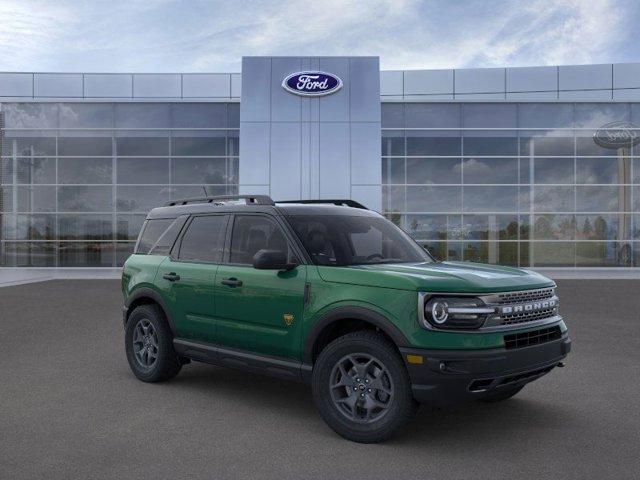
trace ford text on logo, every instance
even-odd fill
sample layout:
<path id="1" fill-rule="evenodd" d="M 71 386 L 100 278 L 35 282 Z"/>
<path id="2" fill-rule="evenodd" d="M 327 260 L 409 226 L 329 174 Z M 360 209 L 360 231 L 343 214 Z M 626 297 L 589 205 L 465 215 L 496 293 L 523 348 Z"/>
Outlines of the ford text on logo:
<path id="1" fill-rule="evenodd" d="M 283 80 L 282 87 L 289 92 L 297 95 L 313 97 L 327 95 L 338 91 L 343 85 L 342 80 L 338 77 L 329 73 L 318 71 L 306 71 L 294 73 L 288 76 Z"/>
<path id="2" fill-rule="evenodd" d="M 634 124 L 629 122 L 613 122 L 604 125 L 597 130 L 593 137 L 595 143 L 604 148 L 615 149 L 629 147 L 637 145 L 640 141 L 640 126 Z"/>

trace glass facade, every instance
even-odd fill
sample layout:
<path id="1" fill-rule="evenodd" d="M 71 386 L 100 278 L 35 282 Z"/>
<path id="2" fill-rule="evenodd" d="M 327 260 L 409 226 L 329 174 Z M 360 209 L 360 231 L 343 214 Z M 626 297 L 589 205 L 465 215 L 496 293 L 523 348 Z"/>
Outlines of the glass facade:
<path id="1" fill-rule="evenodd" d="M 439 259 L 474 261 L 528 267 L 640 267 L 640 145 L 626 144 L 607 149 L 594 141 L 594 132 L 613 121 L 640 125 L 640 103 L 383 103 L 382 108 L 382 212 L 412 235 Z M 37 267 L 112 267 L 121 265 L 132 250 L 147 210 L 173 199 L 193 196 L 237 193 L 239 164 L 239 103 L 137 102 L 52 103 L 43 102 L 1 103 L 4 124 L 0 176 L 0 266 Z"/>
<path id="2" fill-rule="evenodd" d="M 382 103 L 382 155 L 383 213 L 406 230 L 439 259 L 472 261 L 529 267 L 640 267 L 640 147 L 630 140 L 614 149 L 601 147 L 594 139 L 595 132 L 611 122 L 640 123 L 640 103 Z"/>
<path id="3" fill-rule="evenodd" d="M 238 190 L 239 103 L 3 103 L 1 107 L 5 125 L 2 141 L 2 162 L 0 172 L 0 265 L 24 267 L 111 267 L 121 265 L 131 252 L 147 211 L 172 199 L 212 194 L 234 194 Z"/>

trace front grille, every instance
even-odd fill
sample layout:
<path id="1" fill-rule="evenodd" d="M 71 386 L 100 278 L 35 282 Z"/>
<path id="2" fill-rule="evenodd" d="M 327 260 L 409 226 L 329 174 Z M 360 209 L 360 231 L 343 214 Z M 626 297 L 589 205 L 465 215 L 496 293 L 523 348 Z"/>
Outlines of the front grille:
<path id="1" fill-rule="evenodd" d="M 500 304 L 521 303 L 551 298 L 555 295 L 554 288 L 541 289 L 502 293 L 498 295 Z"/>
<path id="2" fill-rule="evenodd" d="M 539 289 L 522 291 L 499 293 L 494 299 L 495 303 L 501 306 L 513 306 L 529 304 L 551 300 L 557 303 L 557 299 L 554 288 Z M 551 306 L 548 308 L 536 308 L 531 310 L 514 311 L 511 313 L 502 313 L 500 319 L 502 325 L 509 325 L 520 324 L 545 319 L 557 315 L 557 306 Z"/>
<path id="3" fill-rule="evenodd" d="M 539 310 L 533 313 L 524 312 L 516 314 L 504 315 L 502 317 L 502 325 L 510 325 L 524 323 L 533 321 L 540 320 L 551 317 L 556 315 L 556 308 L 548 308 L 550 309 Z"/>
<path id="4" fill-rule="evenodd" d="M 560 327 L 556 325 L 556 326 L 548 328 L 526 332 L 507 335 L 504 336 L 505 348 L 510 349 L 520 348 L 545 343 L 561 338 L 561 332 Z"/>

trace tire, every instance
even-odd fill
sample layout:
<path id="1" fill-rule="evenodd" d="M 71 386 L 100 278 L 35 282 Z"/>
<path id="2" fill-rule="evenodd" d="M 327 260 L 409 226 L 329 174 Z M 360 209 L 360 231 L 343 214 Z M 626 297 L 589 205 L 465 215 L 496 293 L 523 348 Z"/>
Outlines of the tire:
<path id="1" fill-rule="evenodd" d="M 394 346 L 382 335 L 368 331 L 359 331 L 342 336 L 330 343 L 320 354 L 314 366 L 312 377 L 312 386 L 314 402 L 322 418 L 336 433 L 349 440 L 361 443 L 376 443 L 387 439 L 408 422 L 419 406 L 413 398 L 409 376 L 401 358 Z"/>
<path id="2" fill-rule="evenodd" d="M 500 402 L 511 398 L 521 391 L 524 387 L 524 385 L 520 386 L 500 389 L 496 391 L 490 393 L 486 396 L 478 400 L 487 403 L 491 403 Z"/>
<path id="3" fill-rule="evenodd" d="M 162 311 L 157 305 L 142 305 L 135 308 L 129 316 L 125 330 L 125 349 L 128 362 L 133 373 L 139 380 L 151 383 L 165 381 L 175 377 L 183 365 L 173 347 L 173 336 Z M 147 348 L 146 355 L 140 352 Z"/>

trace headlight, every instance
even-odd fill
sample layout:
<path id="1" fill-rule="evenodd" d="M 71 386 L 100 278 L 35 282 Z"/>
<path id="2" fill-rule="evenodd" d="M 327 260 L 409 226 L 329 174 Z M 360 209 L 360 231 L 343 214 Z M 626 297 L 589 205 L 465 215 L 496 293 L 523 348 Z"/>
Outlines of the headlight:
<path id="1" fill-rule="evenodd" d="M 421 322 L 423 327 L 429 329 L 437 328 L 440 329 L 473 329 L 481 327 L 489 315 L 495 313 L 495 308 L 487 306 L 483 301 L 478 298 L 472 297 L 431 297 L 424 305 L 423 317 Z"/>

